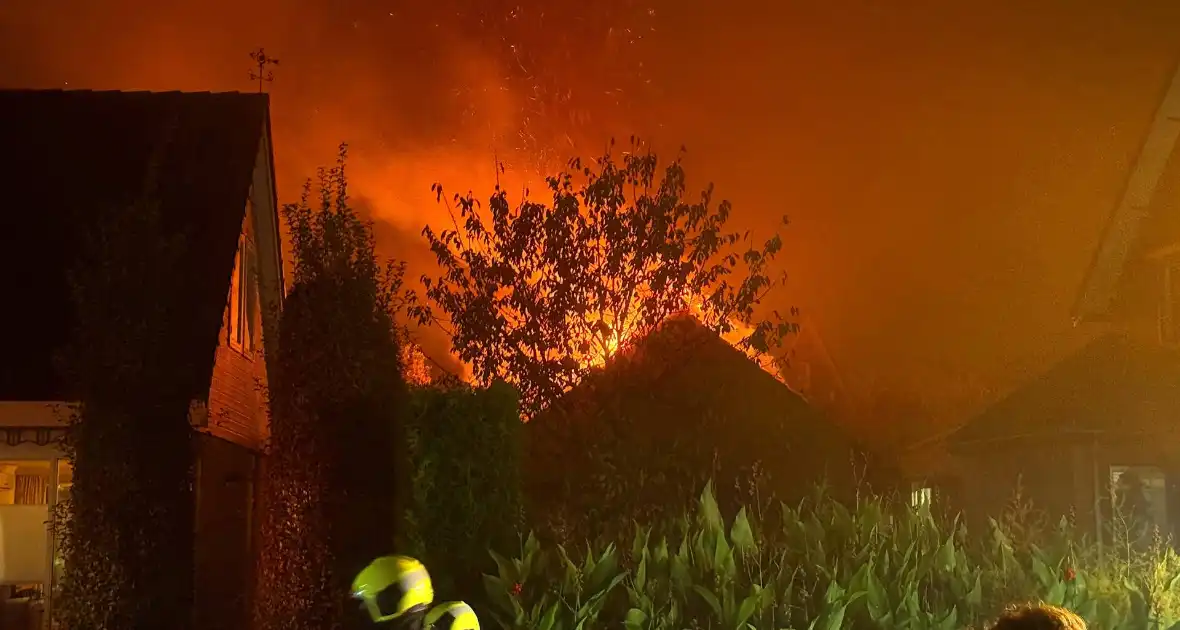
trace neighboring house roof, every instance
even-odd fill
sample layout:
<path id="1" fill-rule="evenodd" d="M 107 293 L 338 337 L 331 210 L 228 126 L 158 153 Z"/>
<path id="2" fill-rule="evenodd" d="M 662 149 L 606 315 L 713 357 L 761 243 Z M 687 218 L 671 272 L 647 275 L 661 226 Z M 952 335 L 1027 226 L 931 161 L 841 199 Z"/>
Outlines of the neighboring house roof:
<path id="1" fill-rule="evenodd" d="M 618 430 L 660 450 L 706 448 L 711 454 L 715 448 L 721 461 L 762 462 L 766 471 L 823 476 L 825 463 L 841 469 L 830 472 L 836 479 L 853 468 L 851 453 L 868 451 L 796 393 L 719 336 L 688 315 L 670 319 L 623 354 L 616 357 L 528 423 L 528 434 L 541 445 L 530 457 L 554 458 L 555 471 L 563 460 L 577 459 L 572 450 L 585 449 L 585 439 Z M 622 419 L 622 430 L 614 427 Z"/>
<path id="2" fill-rule="evenodd" d="M 1101 321 L 1109 317 L 1119 293 L 1122 277 L 1128 260 L 1135 252 L 1161 244 L 1153 242 L 1153 237 L 1173 237 L 1180 232 L 1180 217 L 1169 195 L 1159 194 L 1161 183 L 1174 188 L 1176 179 L 1180 179 L 1180 160 L 1173 159 L 1177 140 L 1180 136 L 1180 66 L 1178 66 L 1165 91 L 1137 158 L 1129 175 L 1123 192 L 1104 232 L 1073 308 L 1074 321 Z"/>
<path id="3" fill-rule="evenodd" d="M 1052 441 L 1073 436 L 1123 436 L 1166 433 L 1176 422 L 1175 410 L 1180 407 L 1180 356 L 1159 346 L 1139 344 L 1120 334 L 1108 334 L 1094 340 L 1073 355 L 1060 362 L 1039 378 L 1019 388 L 950 435 L 947 441 L 952 449 L 993 446 L 1001 442 L 1022 439 Z"/>
<path id="4" fill-rule="evenodd" d="M 268 100 L 265 94 L 216 93 L 0 90 L 0 145 L 7 156 L 0 177 L 6 207 L 0 235 L 0 260 L 6 270 L 3 338 L 0 355 L 0 400 L 69 400 L 69 390 L 55 370 L 55 357 L 72 335 L 73 311 L 67 275 L 75 264 L 82 236 L 100 230 L 102 210 L 135 203 L 143 193 L 150 162 L 155 161 L 155 189 L 165 231 L 183 235 L 186 244 L 175 272 L 176 282 L 188 289 L 177 293 L 185 303 L 168 310 L 183 314 L 170 323 L 180 351 L 191 354 L 196 366 L 190 380 L 194 399 L 207 397 L 214 357 L 226 305 L 236 248 L 257 158 L 269 125 Z"/>

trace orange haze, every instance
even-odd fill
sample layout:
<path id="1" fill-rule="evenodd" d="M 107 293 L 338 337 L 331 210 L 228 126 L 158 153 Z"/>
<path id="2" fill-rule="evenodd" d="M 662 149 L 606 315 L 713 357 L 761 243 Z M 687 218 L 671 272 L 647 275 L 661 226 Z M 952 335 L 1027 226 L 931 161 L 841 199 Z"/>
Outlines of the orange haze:
<path id="1" fill-rule="evenodd" d="M 574 152 L 597 154 L 608 138 L 638 133 L 671 147 L 687 145 L 689 176 L 716 181 L 720 195 L 735 201 L 733 224 L 765 238 L 785 213 L 794 221 L 785 238 L 790 285 L 771 305 L 782 310 L 796 304 L 818 324 L 847 383 L 885 382 L 935 397 L 968 374 L 1002 389 L 1063 355 L 1080 339 L 1067 318 L 1070 304 L 1148 119 L 1180 49 L 1180 3 L 1172 1 L 970 0 L 727 2 L 654 0 L 642 26 L 626 17 L 601 37 L 577 18 L 523 41 L 551 47 L 567 32 L 587 39 L 565 43 L 577 63 L 555 81 L 579 104 L 577 129 L 567 134 L 555 123 L 532 140 L 556 149 L 555 162 Z M 0 4 L 0 86 L 130 89 L 250 90 L 248 51 L 261 46 L 282 61 L 271 89 L 281 195 L 289 202 L 315 167 L 330 162 L 337 142 L 351 142 L 353 191 L 377 221 L 383 253 L 411 261 L 413 280 L 430 262 L 418 234 L 423 224 L 446 221 L 429 188 L 437 180 L 453 191 L 488 191 L 494 182 L 493 151 L 515 167 L 507 177 L 511 192 L 535 174 L 523 168 L 521 129 L 538 129 L 526 111 L 529 91 L 503 83 L 518 62 L 447 15 L 461 0 L 176 0 L 6 0 Z M 642 75 L 620 97 L 605 63 L 583 70 L 609 53 L 642 64 Z M 471 5 L 518 11 L 513 3 L 470 0 Z M 424 344 L 436 355 L 446 342 L 435 335 Z M 519 0 L 525 11 L 538 10 L 542 0 Z M 635 2 L 619 0 L 611 6 L 644 9 Z"/>

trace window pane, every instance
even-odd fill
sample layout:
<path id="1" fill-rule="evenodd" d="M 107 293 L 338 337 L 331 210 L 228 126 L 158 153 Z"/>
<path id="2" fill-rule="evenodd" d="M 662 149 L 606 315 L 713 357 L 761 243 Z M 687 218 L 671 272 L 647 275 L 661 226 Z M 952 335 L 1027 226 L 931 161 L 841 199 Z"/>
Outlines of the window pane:
<path id="1" fill-rule="evenodd" d="M 0 584 L 40 590 L 48 577 L 48 555 L 49 533 L 47 525 L 49 518 L 49 489 L 51 466 L 50 460 L 0 460 L 0 560 Z"/>
<path id="2" fill-rule="evenodd" d="M 1159 468 L 1147 466 L 1111 466 L 1110 471 L 1111 498 L 1116 527 L 1135 540 L 1145 540 L 1152 536 L 1157 528 L 1166 535 L 1168 531 L 1166 475 Z"/>
<path id="3" fill-rule="evenodd" d="M 49 499 L 50 460 L 8 460 L 0 462 L 0 505 L 48 505 Z"/>
<path id="4" fill-rule="evenodd" d="M 238 260 L 238 266 L 236 270 L 238 298 L 237 308 L 235 311 L 235 338 L 239 344 L 244 343 L 246 336 L 246 325 L 247 319 L 245 315 L 247 304 L 246 296 L 247 288 L 247 284 L 246 279 L 248 275 L 247 268 L 248 259 L 244 241 L 244 238 L 240 245 Z"/>
<path id="5" fill-rule="evenodd" d="M 911 506 L 916 508 L 924 506 L 932 506 L 932 489 L 929 487 L 914 487 L 911 493 Z"/>
<path id="6" fill-rule="evenodd" d="M 241 302 L 240 298 L 241 290 L 240 274 L 241 260 L 241 248 L 239 243 L 239 247 L 234 259 L 234 269 L 231 278 L 229 313 L 229 340 L 235 344 L 240 343 L 239 333 L 240 327 L 240 318 Z"/>
<path id="7" fill-rule="evenodd" d="M 243 316 L 244 346 L 249 350 L 253 350 L 257 339 L 257 334 L 256 330 L 258 314 L 257 302 L 258 298 L 257 289 L 256 254 L 252 243 L 247 242 L 245 250 L 244 280 L 243 284 L 244 294 L 243 299 L 244 311 Z"/>

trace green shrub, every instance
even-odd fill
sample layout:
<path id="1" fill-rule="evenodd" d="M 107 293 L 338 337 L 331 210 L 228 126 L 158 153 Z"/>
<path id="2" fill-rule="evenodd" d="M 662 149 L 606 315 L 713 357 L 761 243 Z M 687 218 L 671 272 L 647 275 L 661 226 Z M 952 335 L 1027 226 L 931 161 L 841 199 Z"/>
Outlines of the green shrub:
<path id="1" fill-rule="evenodd" d="M 357 573 L 374 558 L 392 552 L 398 520 L 398 476 L 409 477 L 400 446 L 406 387 L 400 370 L 400 352 L 391 313 L 398 276 L 396 266 L 383 267 L 376 256 L 371 225 L 361 219 L 348 201 L 345 171 L 346 150 L 342 144 L 336 167 L 319 171 L 319 198 L 313 197 L 308 183 L 300 202 L 282 208 L 292 249 L 291 286 L 283 305 L 276 334 L 263 337 L 269 370 L 270 437 L 261 490 L 260 551 L 256 577 L 255 626 L 258 630 L 312 630 L 368 627 L 372 623 L 345 598 Z"/>
<path id="2" fill-rule="evenodd" d="M 411 513 L 411 538 L 401 546 L 420 556 L 430 568 L 438 589 L 467 599 L 478 590 L 481 571 L 490 569 L 487 549 L 507 549 L 515 544 L 521 520 L 520 445 L 521 422 L 516 391 L 500 381 L 483 390 L 463 386 L 418 388 L 411 393 L 411 411 L 407 432 L 412 460 L 415 467 Z"/>
<path id="3" fill-rule="evenodd" d="M 630 542 L 582 549 L 544 548 L 530 535 L 515 559 L 493 553 L 497 574 L 483 577 L 495 621 L 506 630 L 587 630 L 625 625 L 628 630 L 674 630 L 704 627 L 724 630 L 802 628 L 826 630 L 841 628 L 944 630 L 981 625 L 1013 601 L 1041 600 L 1076 610 L 1097 629 L 1169 628 L 1180 616 L 1173 594 L 1180 583 L 1180 559 L 1164 544 L 1131 558 L 1100 553 L 1080 538 L 1067 519 L 1045 533 L 1039 544 L 1021 540 L 1001 521 L 993 521 L 987 536 L 970 537 L 958 518 L 945 522 L 928 511 L 882 498 L 865 498 L 851 509 L 820 492 L 797 506 L 782 505 L 780 515 L 749 514 L 744 508 L 727 522 L 720 513 L 711 487 L 705 487 L 694 515 L 661 529 L 638 526 Z"/>
<path id="4" fill-rule="evenodd" d="M 188 417 L 190 401 L 208 394 L 208 367 L 194 358 L 175 322 L 208 322 L 196 314 L 176 312 L 189 303 L 179 293 L 193 290 L 175 278 L 188 240 L 184 234 L 166 226 L 158 203 L 154 161 L 141 198 L 126 206 L 86 209 L 94 215 L 81 223 L 86 233 L 77 237 L 79 250 L 69 275 L 75 329 L 69 344 L 58 358 L 62 376 L 71 389 L 68 397 L 81 403 L 70 415 L 63 449 L 74 468 L 75 480 L 69 499 L 59 506 L 52 523 L 65 566 L 54 607 L 55 621 L 74 630 L 193 628 L 194 545 L 193 522 L 193 430 Z"/>

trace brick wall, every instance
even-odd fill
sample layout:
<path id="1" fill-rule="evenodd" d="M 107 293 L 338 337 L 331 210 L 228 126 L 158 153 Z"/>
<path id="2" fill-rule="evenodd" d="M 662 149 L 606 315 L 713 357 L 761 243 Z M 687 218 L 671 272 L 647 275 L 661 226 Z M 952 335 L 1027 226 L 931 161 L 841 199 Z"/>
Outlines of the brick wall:
<path id="1" fill-rule="evenodd" d="M 266 375 L 261 350 L 246 354 L 228 346 L 223 331 L 222 340 L 216 351 L 208 408 L 209 414 L 209 431 L 214 435 L 255 449 L 260 448 L 265 434 L 265 398 L 258 385 L 266 383 Z"/>
<path id="2" fill-rule="evenodd" d="M 253 348 L 242 349 L 230 343 L 231 331 L 231 306 L 237 303 L 232 297 L 239 287 L 235 280 L 227 291 L 223 322 L 216 351 L 208 406 L 208 431 L 214 435 L 254 449 L 260 449 L 266 436 L 267 414 L 265 395 L 260 389 L 267 383 L 261 329 L 261 309 L 255 306 L 253 314 L 255 337 Z M 251 297 L 254 305 L 262 304 L 256 291 L 259 285 L 256 281 L 252 286 L 255 294 Z M 244 225 L 248 228 L 253 215 L 248 211 Z M 250 229 L 243 233 L 244 238 L 250 239 Z M 234 279 L 239 273 L 235 263 Z"/>

